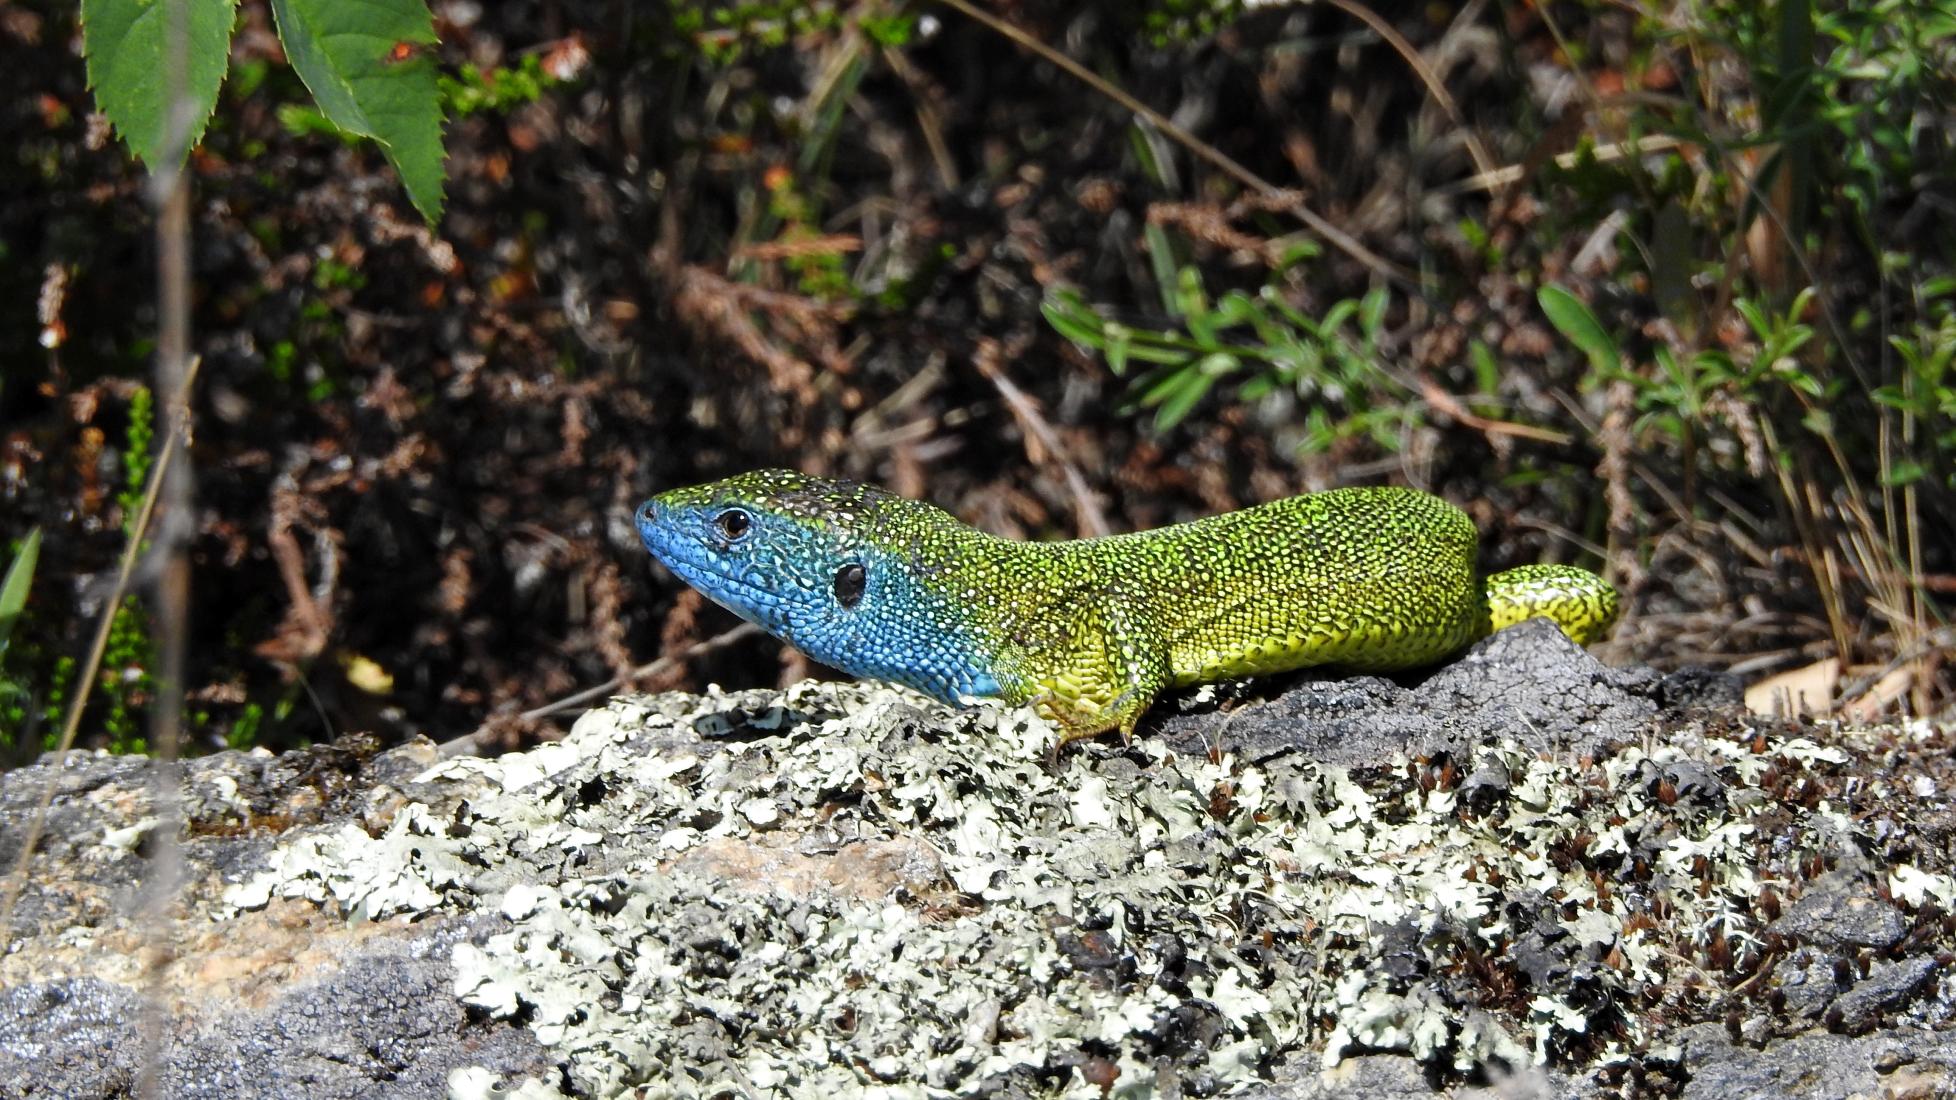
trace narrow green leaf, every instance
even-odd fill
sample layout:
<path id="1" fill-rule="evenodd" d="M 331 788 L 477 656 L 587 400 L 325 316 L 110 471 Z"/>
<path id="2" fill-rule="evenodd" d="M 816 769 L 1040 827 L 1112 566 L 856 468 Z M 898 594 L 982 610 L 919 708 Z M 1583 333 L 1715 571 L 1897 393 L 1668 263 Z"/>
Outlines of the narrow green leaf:
<path id="1" fill-rule="evenodd" d="M 1131 343 L 1125 328 L 1117 334 L 1111 334 L 1105 348 L 1105 357 L 1110 370 L 1118 377 L 1125 376 L 1128 365 L 1128 353 Z"/>
<path id="2" fill-rule="evenodd" d="M 343 129 L 377 140 L 397 170 L 415 207 L 430 224 L 439 218 L 443 200 L 442 120 L 435 69 L 427 48 L 437 41 L 425 0 L 270 0 L 286 55 L 328 118 Z"/>
<path id="3" fill-rule="evenodd" d="M 22 543 L 18 554 L 8 568 L 4 581 L 0 581 L 0 657 L 5 654 L 12 629 L 25 606 L 36 567 L 42 531 L 37 527 L 32 529 Z"/>
<path id="4" fill-rule="evenodd" d="M 1144 227 L 1144 238 L 1152 272 L 1165 309 L 1172 316 L 1179 316 L 1179 303 L 1176 295 L 1177 275 L 1173 246 L 1165 231 L 1150 221 Z"/>
<path id="5" fill-rule="evenodd" d="M 166 98 L 169 90 L 167 55 L 171 47 L 170 0 L 82 0 L 81 11 L 87 79 L 98 106 L 137 157 L 153 169 L 169 153 Z M 184 7 L 186 37 L 182 93 L 189 118 L 188 141 L 177 153 L 177 164 L 201 138 L 212 115 L 228 63 L 235 0 L 173 0 Z"/>
<path id="6" fill-rule="evenodd" d="M 1059 289 L 1050 292 L 1042 303 L 1041 312 L 1050 325 L 1066 339 L 1088 347 L 1098 347 L 1103 336 L 1104 322 L 1075 290 Z"/>
<path id="7" fill-rule="evenodd" d="M 1321 330 L 1319 324 L 1303 314 L 1284 300 L 1280 291 L 1275 286 L 1266 284 L 1260 291 L 1260 298 L 1286 321 L 1300 332 L 1315 338 L 1320 335 Z"/>
<path id="8" fill-rule="evenodd" d="M 1472 339 L 1469 345 L 1469 358 L 1475 373 L 1478 393 L 1492 395 L 1498 391 L 1501 373 L 1498 363 L 1489 347 L 1480 339 Z"/>
<path id="9" fill-rule="evenodd" d="M 1171 429 L 1189 414 L 1211 387 L 1213 378 L 1199 371 L 1189 371 L 1182 378 L 1182 384 L 1164 400 L 1156 412 L 1154 427 L 1156 431 L 1164 432 Z"/>
<path id="10" fill-rule="evenodd" d="M 1208 297 L 1199 272 L 1195 267 L 1181 267 L 1177 277 L 1176 315 L 1181 317 L 1193 340 L 1205 350 L 1213 348 L 1217 341 L 1213 320 L 1210 316 Z"/>
<path id="11" fill-rule="evenodd" d="M 1143 333 L 1145 339 L 1131 342 L 1125 351 L 1131 359 L 1142 362 L 1165 365 L 1180 365 L 1189 362 L 1197 353 L 1193 350 L 1163 342 L 1160 335 Z"/>
<path id="12" fill-rule="evenodd" d="M 1559 286 L 1547 285 L 1538 292 L 1538 302 L 1551 323 L 1573 344 L 1587 355 L 1593 368 L 1602 373 L 1614 373 L 1620 369 L 1621 359 L 1615 343 L 1587 305 L 1573 293 Z"/>
<path id="13" fill-rule="evenodd" d="M 1360 306 L 1360 331 L 1368 346 L 1375 343 L 1382 328 L 1385 311 L 1389 303 L 1389 291 L 1383 285 L 1373 289 L 1366 294 Z"/>
<path id="14" fill-rule="evenodd" d="M 1178 369 L 1174 369 L 1152 372 L 1138 383 L 1138 404 L 1144 407 L 1156 406 L 1169 398 L 1174 393 L 1189 384 L 1189 379 L 1200 374 L 1190 366 L 1177 365 Z"/>
<path id="15" fill-rule="evenodd" d="M 1253 299 L 1243 292 L 1232 290 L 1224 294 L 1216 303 L 1215 314 L 1218 325 L 1225 328 L 1257 323 L 1258 313 Z"/>
<path id="16" fill-rule="evenodd" d="M 1213 379 L 1235 373 L 1242 368 L 1242 360 L 1238 355 L 1225 351 L 1218 351 L 1206 355 L 1196 363 L 1196 368 Z"/>
<path id="17" fill-rule="evenodd" d="M 1355 300 L 1345 299 L 1337 302 L 1327 309 L 1322 318 L 1313 331 L 1318 335 L 1328 338 L 1339 331 L 1348 320 L 1358 313 L 1361 304 Z"/>
<path id="18" fill-rule="evenodd" d="M 1747 322 L 1756 337 L 1762 341 L 1769 341 L 1773 334 L 1772 322 L 1757 304 L 1745 298 L 1736 298 L 1732 304 Z"/>

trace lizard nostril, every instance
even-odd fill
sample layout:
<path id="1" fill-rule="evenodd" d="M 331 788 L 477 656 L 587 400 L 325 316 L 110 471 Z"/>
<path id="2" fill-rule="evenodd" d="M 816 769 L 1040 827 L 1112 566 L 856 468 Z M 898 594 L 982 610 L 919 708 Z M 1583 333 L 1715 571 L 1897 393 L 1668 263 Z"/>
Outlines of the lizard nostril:
<path id="1" fill-rule="evenodd" d="M 638 508 L 637 520 L 648 523 L 657 521 L 659 512 L 657 500 L 648 499 Z"/>

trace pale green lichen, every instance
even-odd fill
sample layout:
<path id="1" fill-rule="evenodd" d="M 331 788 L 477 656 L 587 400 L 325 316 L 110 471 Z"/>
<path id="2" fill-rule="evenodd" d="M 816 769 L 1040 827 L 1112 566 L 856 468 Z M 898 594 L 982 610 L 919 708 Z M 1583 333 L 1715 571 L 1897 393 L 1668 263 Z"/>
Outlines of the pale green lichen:
<path id="1" fill-rule="evenodd" d="M 1854 821 L 1824 800 L 1806 810 L 1766 796 L 1759 784 L 1780 769 L 1828 767 L 1846 758 L 1813 742 L 1715 738 L 1624 750 L 1599 761 L 1540 759 L 1513 745 L 1488 746 L 1480 765 L 1508 782 L 1476 808 L 1458 783 L 1402 757 L 1357 770 L 1280 756 L 1264 763 L 1174 754 L 1158 741 L 1049 759 L 1052 731 L 1033 715 L 989 706 L 954 712 L 893 688 L 806 683 L 788 691 L 624 699 L 584 717 L 565 741 L 512 757 L 447 762 L 419 779 L 457 792 L 442 806 L 407 805 L 378 838 L 351 827 L 295 835 L 230 900 L 245 908 L 278 896 L 327 900 L 368 917 L 478 911 L 500 914 L 510 928 L 455 949 L 456 995 L 494 1017 L 519 1018 L 562 1057 L 577 1088 L 606 1097 L 643 1084 L 650 1095 L 953 1096 L 1011 1076 L 1035 1091 L 1100 1096 L 1071 1066 L 1098 1057 L 1119 1068 L 1113 1095 L 1152 1093 L 1165 1073 L 1188 1095 L 1219 1094 L 1262 1079 L 1279 1063 L 1387 1048 L 1464 1073 L 1572 1056 L 1621 1061 L 1640 1049 L 1647 993 L 1690 971 L 1714 934 L 1741 958 L 1761 948 L 1753 901 L 1787 859 L 1854 845 Z M 919 841 L 937 862 L 868 891 L 864 882 L 790 890 L 769 878 L 765 856 L 836 862 L 856 847 Z M 1945 872 L 1901 866 L 1888 871 L 1894 896 L 1909 906 L 1953 900 Z M 1779 861 L 1762 859 L 1759 814 L 1770 810 Z M 1695 793 L 1686 764 L 1720 777 L 1717 793 Z M 1529 945 L 1551 961 L 1530 978 L 1516 955 Z M 726 869 L 727 851 L 755 853 L 752 873 Z M 457 1078 L 454 1095 L 474 1095 L 480 1080 Z"/>

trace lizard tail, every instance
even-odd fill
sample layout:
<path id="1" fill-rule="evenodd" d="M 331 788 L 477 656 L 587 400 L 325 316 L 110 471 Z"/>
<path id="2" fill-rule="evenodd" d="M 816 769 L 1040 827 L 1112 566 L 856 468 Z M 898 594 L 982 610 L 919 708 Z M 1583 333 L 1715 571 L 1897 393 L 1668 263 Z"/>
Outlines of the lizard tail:
<path id="1" fill-rule="evenodd" d="M 1619 595 L 1607 581 L 1586 570 L 1560 565 L 1527 565 L 1489 576 L 1484 581 L 1486 615 L 1482 623 L 1481 636 L 1536 616 L 1552 619 L 1574 642 L 1585 645 L 1602 637 L 1619 617 Z"/>

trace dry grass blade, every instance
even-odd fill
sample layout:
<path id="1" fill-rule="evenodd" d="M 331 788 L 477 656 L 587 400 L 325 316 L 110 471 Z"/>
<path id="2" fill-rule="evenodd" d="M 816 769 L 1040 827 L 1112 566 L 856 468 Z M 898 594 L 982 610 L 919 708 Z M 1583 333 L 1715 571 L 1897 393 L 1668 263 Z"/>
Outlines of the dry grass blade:
<path id="1" fill-rule="evenodd" d="M 982 339 L 973 360 L 980 371 L 996 388 L 1025 433 L 1027 458 L 1036 465 L 1049 458 L 1060 465 L 1070 493 L 1074 498 L 1079 536 L 1088 538 L 1106 535 L 1111 530 L 1086 479 L 1075 462 L 1071 460 L 1058 437 L 1039 409 L 1037 401 L 1005 376 L 999 365 L 1001 359 L 1010 357 L 996 340 Z"/>
<path id="2" fill-rule="evenodd" d="M 1442 81 L 1418 50 L 1389 23 L 1367 7 L 1353 0 L 1329 0 L 1330 4 L 1364 23 L 1400 54 L 1410 68 L 1425 86 L 1429 94 L 1460 130 L 1480 177 L 1491 177 L 1497 170 L 1494 160 L 1464 117 Z"/>
<path id="3" fill-rule="evenodd" d="M 165 434 L 157 461 L 151 469 L 135 524 L 128 539 L 87 656 L 82 665 L 54 754 L 58 757 L 72 748 L 79 724 L 101 666 L 117 608 L 127 591 L 144 536 L 148 532 L 165 478 L 173 462 L 181 435 L 187 431 L 188 419 L 180 402 Z M 4 900 L 0 900 L 0 931 L 10 927 L 31 860 L 42 834 L 55 785 L 52 776 L 36 803 L 15 867 L 7 882 Z M 202 361 L 193 357 L 185 371 L 182 387 L 186 400 Z"/>
<path id="4" fill-rule="evenodd" d="M 744 624 L 637 667 L 626 673 L 525 712 L 518 716 L 518 721 L 533 721 L 601 698 L 630 682 L 640 681 L 664 672 L 691 658 L 716 650 L 761 633 L 760 628 L 750 623 Z M 437 747 L 438 756 L 447 757 L 473 754 L 478 751 L 488 727 L 484 727 L 440 743 Z"/>
<path id="5" fill-rule="evenodd" d="M 900 50 L 884 46 L 880 55 L 910 91 L 919 128 L 924 138 L 941 186 L 947 190 L 955 189 L 962 182 L 945 136 L 941 113 L 930 98 L 930 89 L 925 78 Z"/>
<path id="6" fill-rule="evenodd" d="M 939 1 L 1043 58 L 1141 118 L 1183 146 L 1248 187 L 1267 196 L 1287 195 L 1284 191 L 1103 78 L 1014 25 L 977 8 L 965 0 Z M 1281 207 L 1347 254 L 1384 278 L 1413 291 L 1423 290 L 1422 276 L 1381 257 L 1291 195 Z"/>
<path id="7" fill-rule="evenodd" d="M 1572 152 L 1557 154 L 1553 159 L 1557 166 L 1564 169 L 1573 169 L 1586 158 L 1605 163 L 1679 148 L 1683 143 L 1674 136 L 1658 134 L 1645 136 L 1635 140 L 1602 144 L 1580 153 Z M 1520 181 L 1528 171 L 1528 166 L 1517 164 L 1484 171 L 1460 181 L 1434 188 L 1435 195 L 1449 195 L 1472 191 L 1499 189 Z"/>

